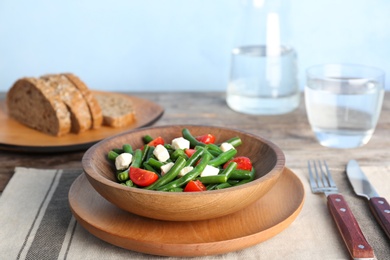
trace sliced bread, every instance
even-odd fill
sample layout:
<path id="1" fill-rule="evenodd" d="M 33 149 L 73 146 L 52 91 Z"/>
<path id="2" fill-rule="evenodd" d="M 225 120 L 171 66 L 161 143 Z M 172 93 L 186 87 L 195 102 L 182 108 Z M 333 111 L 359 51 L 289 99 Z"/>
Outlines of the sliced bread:
<path id="1" fill-rule="evenodd" d="M 102 110 L 101 109 L 98 102 L 91 91 L 90 90 L 87 86 L 80 78 L 75 75 L 71 73 L 66 73 L 62 75 L 64 75 L 67 77 L 70 82 L 72 82 L 75 87 L 80 91 L 87 103 L 92 119 L 92 128 L 95 129 L 101 127 L 103 120 Z"/>
<path id="2" fill-rule="evenodd" d="M 126 126 L 134 122 L 135 118 L 135 115 L 131 101 L 131 100 L 123 95 L 119 94 L 109 93 L 111 94 L 103 93 L 95 93 L 95 97 L 97 100 L 102 110 L 103 116 L 103 125 L 114 127 L 121 127 Z"/>
<path id="3" fill-rule="evenodd" d="M 92 121 L 90 112 L 86 101 L 80 91 L 70 82 L 66 76 L 59 74 L 52 74 L 50 75 L 45 75 L 40 78 L 43 81 L 47 88 L 51 88 L 56 94 L 66 105 L 71 115 L 71 133 L 80 133 L 90 129 L 92 125 Z"/>
<path id="4" fill-rule="evenodd" d="M 33 78 L 22 78 L 15 82 L 7 94 L 7 107 L 9 115 L 21 123 L 35 129 L 54 136 L 61 136 L 69 133 L 71 126 L 71 118 L 67 107 L 52 88 L 47 88 L 41 80 Z"/>

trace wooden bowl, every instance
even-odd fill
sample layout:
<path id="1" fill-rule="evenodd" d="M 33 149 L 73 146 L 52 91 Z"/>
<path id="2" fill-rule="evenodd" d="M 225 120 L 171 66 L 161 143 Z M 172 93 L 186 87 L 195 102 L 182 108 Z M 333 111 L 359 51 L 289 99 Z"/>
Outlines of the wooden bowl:
<path id="1" fill-rule="evenodd" d="M 121 209 L 138 215 L 155 219 L 174 221 L 191 221 L 215 218 L 236 212 L 255 202 L 270 190 L 278 180 L 285 166 L 285 157 L 280 148 L 268 140 L 245 132 L 227 128 L 207 126 L 183 125 L 175 125 L 144 128 L 130 131 L 101 141 L 87 150 L 82 159 L 83 168 L 90 183 L 100 195 Z M 250 158 L 256 171 L 255 180 L 244 185 L 218 190 L 199 192 L 171 192 L 153 191 L 136 188 L 130 188 L 117 183 L 112 162 L 108 161 L 107 154 L 111 149 L 120 147 L 127 142 L 135 148 L 143 146 L 143 136 L 148 135 L 155 137 L 161 136 L 168 142 L 181 135 L 182 128 L 188 128 L 194 136 L 210 133 L 216 136 L 216 142 L 222 142 L 238 135 L 242 140 L 242 144 L 238 148 L 237 156 L 244 155 Z"/>

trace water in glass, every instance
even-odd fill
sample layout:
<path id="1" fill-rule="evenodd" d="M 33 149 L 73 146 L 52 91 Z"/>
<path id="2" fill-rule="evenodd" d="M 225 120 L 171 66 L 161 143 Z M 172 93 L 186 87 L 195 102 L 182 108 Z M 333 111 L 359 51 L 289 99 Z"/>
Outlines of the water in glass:
<path id="1" fill-rule="evenodd" d="M 262 45 L 256 46 L 246 46 L 233 49 L 230 79 L 227 90 L 227 95 L 226 99 L 229 107 L 236 111 L 249 114 L 258 114 L 273 115 L 286 113 L 291 111 L 298 107 L 300 100 L 299 86 L 297 82 L 297 76 L 296 55 L 293 49 L 282 45 L 279 50 L 270 54 L 266 47 Z"/>
<path id="2" fill-rule="evenodd" d="M 341 79 L 339 78 L 334 80 L 314 79 L 308 81 L 305 90 L 305 97 L 308 119 L 317 138 L 321 144 L 328 147 L 341 148 L 352 148 L 361 146 L 367 143 L 371 138 L 379 118 L 384 92 L 384 88 L 382 83 L 372 80 L 352 78 L 351 79 L 345 78 Z M 322 87 L 326 85 L 326 89 Z"/>

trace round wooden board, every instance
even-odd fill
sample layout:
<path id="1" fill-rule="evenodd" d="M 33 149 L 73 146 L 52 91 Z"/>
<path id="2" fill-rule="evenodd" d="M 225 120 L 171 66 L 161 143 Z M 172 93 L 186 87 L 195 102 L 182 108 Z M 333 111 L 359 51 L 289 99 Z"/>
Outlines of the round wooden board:
<path id="1" fill-rule="evenodd" d="M 134 251 L 148 254 L 166 256 L 179 256 L 183 257 L 222 254 L 246 248 L 264 241 L 276 235 L 288 227 L 296 218 L 302 209 L 305 195 L 303 185 L 297 176 L 290 169 L 286 168 L 277 183 L 264 197 L 245 209 L 227 216 L 208 220 L 188 222 L 161 221 L 142 217 L 123 211 L 107 201 L 97 193 L 89 183 L 84 173 L 80 175 L 71 186 L 69 193 L 69 203 L 74 216 L 84 228 L 97 237 L 111 244 Z"/>
<path id="2" fill-rule="evenodd" d="M 98 129 L 94 129 L 78 134 L 69 134 L 59 137 L 51 136 L 30 128 L 21 124 L 8 116 L 6 107 L 5 100 L 0 101 L 0 150 L 7 150 L 29 152 L 67 152 L 87 149 L 95 143 L 103 139 L 129 130 L 146 126 L 152 124 L 160 118 L 165 110 L 159 105 L 151 101 L 129 95 L 116 93 L 116 94 L 126 96 L 133 105 L 136 116 L 135 122 L 124 127 L 115 128 L 104 126 Z M 102 93 L 104 91 L 93 91 Z"/>

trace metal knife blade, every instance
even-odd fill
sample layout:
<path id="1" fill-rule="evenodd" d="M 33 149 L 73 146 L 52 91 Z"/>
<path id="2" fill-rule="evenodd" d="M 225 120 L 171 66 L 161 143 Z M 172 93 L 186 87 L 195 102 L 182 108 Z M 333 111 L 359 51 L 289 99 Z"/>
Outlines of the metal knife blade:
<path id="1" fill-rule="evenodd" d="M 382 227 L 388 237 L 390 238 L 390 205 L 384 197 L 380 197 L 373 186 L 371 184 L 364 173 L 360 168 L 356 160 L 350 160 L 347 165 L 347 169 L 346 170 L 348 178 L 356 194 L 363 197 L 367 198 L 369 202 L 370 208 L 373 214 Z"/>
<path id="2" fill-rule="evenodd" d="M 369 199 L 373 197 L 379 197 L 378 193 L 376 191 L 360 168 L 356 160 L 350 160 L 347 165 L 347 173 L 349 180 L 351 183 L 354 190 L 357 195 L 365 197 Z"/>

